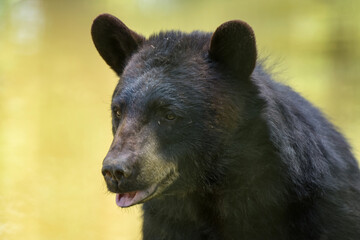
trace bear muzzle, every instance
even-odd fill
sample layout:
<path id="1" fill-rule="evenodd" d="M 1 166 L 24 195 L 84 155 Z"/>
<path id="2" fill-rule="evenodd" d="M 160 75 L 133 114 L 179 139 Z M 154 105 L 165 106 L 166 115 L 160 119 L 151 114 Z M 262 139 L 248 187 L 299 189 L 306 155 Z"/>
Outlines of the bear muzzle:
<path id="1" fill-rule="evenodd" d="M 138 172 L 135 166 L 137 156 L 129 152 L 120 154 L 109 151 L 103 162 L 102 172 L 109 191 L 116 193 L 116 203 L 120 208 L 129 207 L 134 205 L 145 201 L 155 193 L 157 189 L 157 184 L 153 184 L 149 186 L 144 186 L 144 184 L 138 181 Z"/>
<path id="2" fill-rule="evenodd" d="M 124 178 L 128 178 L 132 174 L 132 170 L 128 167 L 125 161 L 118 160 L 117 158 L 107 157 L 104 160 L 104 161 L 102 169 L 102 173 L 105 178 L 105 180 L 109 179 L 121 182 Z"/>
<path id="3" fill-rule="evenodd" d="M 128 184 L 125 182 L 131 181 L 130 178 L 135 172 L 133 164 L 135 156 L 130 153 L 117 153 L 119 152 L 114 153 L 113 151 L 109 151 L 103 162 L 102 173 L 110 191 L 115 192 L 119 192 L 123 185 Z"/>

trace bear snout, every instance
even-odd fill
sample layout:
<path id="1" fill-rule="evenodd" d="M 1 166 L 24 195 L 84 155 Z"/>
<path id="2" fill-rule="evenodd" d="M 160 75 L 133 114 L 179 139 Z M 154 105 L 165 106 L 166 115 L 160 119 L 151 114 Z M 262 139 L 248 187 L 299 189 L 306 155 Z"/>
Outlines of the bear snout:
<path id="1" fill-rule="evenodd" d="M 103 174 L 105 178 L 109 177 L 115 180 L 120 181 L 124 178 L 128 178 L 131 174 L 132 171 L 124 166 L 124 164 L 119 164 L 117 165 L 104 165 L 102 169 L 102 174 Z"/>
<path id="2" fill-rule="evenodd" d="M 121 155 L 115 157 L 110 154 L 108 154 L 105 158 L 103 162 L 102 173 L 106 182 L 107 185 L 110 191 L 114 192 L 118 192 L 119 190 L 119 186 L 123 184 L 125 180 L 129 178 L 133 173 L 133 168 L 130 163 L 131 162 L 129 154 L 119 154 Z"/>

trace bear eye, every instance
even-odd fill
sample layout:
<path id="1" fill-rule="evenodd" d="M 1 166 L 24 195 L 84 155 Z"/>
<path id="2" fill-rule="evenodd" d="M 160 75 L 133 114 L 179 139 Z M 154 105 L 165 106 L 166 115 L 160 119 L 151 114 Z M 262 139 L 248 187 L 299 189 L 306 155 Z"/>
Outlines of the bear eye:
<path id="1" fill-rule="evenodd" d="M 175 120 L 176 116 L 174 113 L 170 112 L 166 114 L 165 117 L 167 120 Z"/>
<path id="2" fill-rule="evenodd" d="M 119 118 L 120 120 L 121 116 L 121 111 L 120 110 L 116 110 L 115 114 L 117 118 Z"/>
<path id="3" fill-rule="evenodd" d="M 122 114 L 121 110 L 120 109 L 116 107 L 116 109 L 114 106 L 113 111 L 113 112 L 116 118 L 119 119 L 121 118 Z"/>

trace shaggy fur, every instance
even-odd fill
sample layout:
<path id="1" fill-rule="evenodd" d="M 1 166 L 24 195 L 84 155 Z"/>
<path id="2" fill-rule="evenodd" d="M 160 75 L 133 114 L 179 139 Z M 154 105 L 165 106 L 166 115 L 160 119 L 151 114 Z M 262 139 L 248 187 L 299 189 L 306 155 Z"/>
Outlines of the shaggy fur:
<path id="1" fill-rule="evenodd" d="M 188 34 L 174 31 L 162 32 L 146 39 L 127 28 L 121 21 L 110 15 L 104 13 L 93 22 L 92 33 L 95 45 L 104 59 L 121 78 L 113 94 L 112 103 L 114 140 L 103 164 L 103 173 L 110 191 L 131 196 L 139 192 L 148 196 L 138 201 L 132 200 L 131 204 L 144 203 L 143 240 L 181 239 L 194 240 L 206 239 L 211 240 L 262 240 L 266 239 L 287 240 L 356 240 L 360 238 L 360 175 L 357 163 L 346 141 L 315 107 L 288 87 L 273 81 L 257 59 L 255 37 L 249 25 L 240 21 L 231 21 L 222 25 L 213 33 L 193 32 Z"/>

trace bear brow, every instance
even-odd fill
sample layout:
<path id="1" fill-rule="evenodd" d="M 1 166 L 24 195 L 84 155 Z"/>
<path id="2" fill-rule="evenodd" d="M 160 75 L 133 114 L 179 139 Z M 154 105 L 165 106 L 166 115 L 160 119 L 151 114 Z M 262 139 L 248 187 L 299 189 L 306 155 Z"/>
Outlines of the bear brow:
<path id="1" fill-rule="evenodd" d="M 175 105 L 173 100 L 166 98 L 154 98 L 156 99 L 152 99 L 148 102 L 147 107 L 150 109 L 165 109 L 169 108 L 174 105 Z"/>
<path id="2" fill-rule="evenodd" d="M 125 106 L 126 104 L 126 99 L 125 99 L 121 96 L 117 96 L 113 98 L 111 103 L 111 107 L 112 109 L 115 108 L 121 108 Z"/>
<path id="3" fill-rule="evenodd" d="M 167 97 L 161 96 L 163 97 L 158 97 L 150 99 L 146 105 L 146 109 L 148 109 L 148 111 L 165 111 L 170 110 L 180 115 L 186 114 L 185 113 L 185 109 L 186 107 L 182 105 L 180 100 L 169 97 Z"/>

